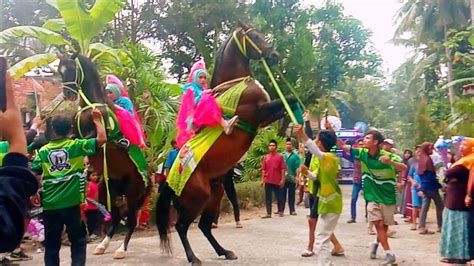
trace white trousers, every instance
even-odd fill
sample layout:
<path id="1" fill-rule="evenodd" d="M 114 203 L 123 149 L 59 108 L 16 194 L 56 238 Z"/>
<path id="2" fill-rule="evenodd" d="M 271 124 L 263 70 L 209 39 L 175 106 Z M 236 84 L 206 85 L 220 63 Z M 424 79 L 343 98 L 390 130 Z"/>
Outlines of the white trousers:
<path id="1" fill-rule="evenodd" d="M 331 255 L 331 250 L 332 246 L 331 245 L 330 238 L 334 231 L 337 224 L 339 217 L 340 219 L 340 214 L 335 214 L 332 213 L 328 214 L 320 214 L 318 218 L 316 229 L 315 243 L 316 245 L 315 253 L 317 256 L 317 265 L 327 266 L 332 264 Z"/>

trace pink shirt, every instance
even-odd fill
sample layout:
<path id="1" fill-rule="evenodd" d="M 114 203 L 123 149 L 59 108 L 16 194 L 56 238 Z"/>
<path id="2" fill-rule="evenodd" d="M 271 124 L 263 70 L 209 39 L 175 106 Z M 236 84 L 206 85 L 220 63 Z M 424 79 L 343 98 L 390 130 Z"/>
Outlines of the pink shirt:
<path id="1" fill-rule="evenodd" d="M 89 182 L 87 183 L 86 198 L 93 200 L 98 201 L 99 197 L 99 186 L 97 183 L 93 182 Z M 97 210 L 97 207 L 92 203 L 88 201 L 86 201 L 87 203 L 87 210 Z"/>
<path id="2" fill-rule="evenodd" d="M 280 153 L 276 153 L 274 154 L 269 154 L 264 157 L 262 164 L 262 169 L 264 176 L 263 175 L 263 180 L 265 184 L 272 184 L 279 185 L 284 177 L 283 173 L 286 168 L 286 165 L 283 157 Z"/>

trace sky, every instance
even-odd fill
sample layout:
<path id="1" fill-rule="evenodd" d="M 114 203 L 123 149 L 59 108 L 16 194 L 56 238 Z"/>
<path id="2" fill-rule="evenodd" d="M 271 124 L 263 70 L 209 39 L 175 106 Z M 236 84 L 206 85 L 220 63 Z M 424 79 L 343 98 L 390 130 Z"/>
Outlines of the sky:
<path id="1" fill-rule="evenodd" d="M 392 72 L 405 61 L 409 54 L 409 50 L 407 48 L 400 46 L 396 46 L 390 43 L 396 28 L 393 24 L 395 15 L 402 5 L 401 0 L 334 0 L 338 3 L 342 4 L 344 7 L 344 14 L 352 16 L 362 21 L 364 26 L 373 32 L 371 39 L 372 42 L 384 61 L 383 68 L 386 74 L 390 74 Z M 309 5 L 321 6 L 324 0 L 303 0 L 304 4 Z"/>

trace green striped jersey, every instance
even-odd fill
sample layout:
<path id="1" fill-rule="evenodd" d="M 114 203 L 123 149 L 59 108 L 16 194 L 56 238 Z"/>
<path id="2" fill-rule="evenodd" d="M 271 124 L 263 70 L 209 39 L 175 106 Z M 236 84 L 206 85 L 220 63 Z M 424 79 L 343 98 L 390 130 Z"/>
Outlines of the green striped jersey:
<path id="1" fill-rule="evenodd" d="M 367 149 L 363 148 L 352 148 L 351 151 L 353 158 L 361 162 L 361 174 L 363 182 L 363 189 L 364 199 L 369 202 L 381 203 L 387 205 L 392 205 L 396 204 L 397 196 L 396 184 L 397 182 L 397 171 L 395 167 L 391 165 L 385 164 L 379 161 L 380 156 L 387 156 L 394 162 L 402 162 L 401 158 L 397 155 L 383 150 L 380 151 L 375 158 L 370 156 Z"/>
<path id="2" fill-rule="evenodd" d="M 3 159 L 6 155 L 8 153 L 9 145 L 7 141 L 0 141 L 0 168 L 3 164 Z"/>
<path id="3" fill-rule="evenodd" d="M 317 175 L 317 179 L 319 182 L 319 186 L 317 192 L 319 198 L 318 207 L 318 214 L 326 214 L 331 213 L 340 214 L 342 211 L 342 207 L 343 203 L 342 198 L 342 193 L 340 188 L 338 184 L 337 178 L 340 168 L 339 161 L 335 154 L 328 152 L 324 152 L 324 156 L 320 158 L 313 156 L 310 167 L 311 171 Z M 316 158 L 319 163 L 313 162 Z"/>
<path id="4" fill-rule="evenodd" d="M 84 157 L 96 154 L 96 139 L 61 139 L 52 141 L 40 149 L 37 153 L 32 165 L 32 170 L 36 172 L 42 172 L 42 202 L 44 210 L 52 210 L 65 208 L 77 205 L 84 201 L 84 195 L 86 179 L 84 168 Z"/>

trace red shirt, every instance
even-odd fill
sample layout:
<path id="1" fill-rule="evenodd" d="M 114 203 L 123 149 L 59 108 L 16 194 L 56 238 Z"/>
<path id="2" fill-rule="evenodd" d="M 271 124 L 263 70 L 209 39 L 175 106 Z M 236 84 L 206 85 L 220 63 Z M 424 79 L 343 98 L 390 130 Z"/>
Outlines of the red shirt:
<path id="1" fill-rule="evenodd" d="M 93 182 L 89 182 L 87 183 L 86 198 L 88 199 L 95 200 L 93 201 L 98 201 L 99 197 L 99 186 L 97 183 Z M 97 210 L 97 206 L 92 203 L 88 201 L 86 201 L 87 203 L 87 210 Z"/>
<path id="2" fill-rule="evenodd" d="M 280 185 L 281 182 L 284 177 L 283 173 L 286 168 L 286 165 L 283 156 L 279 153 L 275 153 L 273 154 L 269 154 L 264 157 L 262 164 L 262 170 L 264 175 L 263 180 L 265 184 L 271 184 Z"/>

